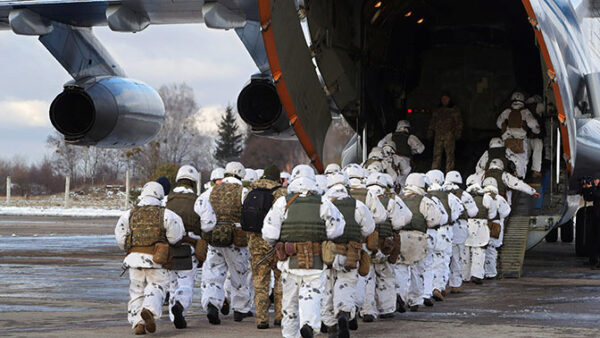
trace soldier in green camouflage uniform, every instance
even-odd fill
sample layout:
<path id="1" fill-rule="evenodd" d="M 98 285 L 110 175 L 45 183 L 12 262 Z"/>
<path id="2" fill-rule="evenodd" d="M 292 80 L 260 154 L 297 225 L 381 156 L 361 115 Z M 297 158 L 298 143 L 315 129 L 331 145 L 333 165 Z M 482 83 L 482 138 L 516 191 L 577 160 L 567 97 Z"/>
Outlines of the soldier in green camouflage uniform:
<path id="1" fill-rule="evenodd" d="M 446 158 L 446 172 L 453 170 L 455 162 L 455 140 L 461 138 L 463 126 L 462 118 L 460 110 L 454 105 L 450 98 L 449 94 L 442 94 L 441 99 L 440 106 L 433 111 L 428 130 L 428 138 L 434 137 L 434 145 L 432 169 L 441 169 L 442 154 L 445 150 Z"/>
<path id="2" fill-rule="evenodd" d="M 255 293 L 254 299 L 256 310 L 256 318 L 257 328 L 261 329 L 265 329 L 269 327 L 269 315 L 268 311 L 271 303 L 269 297 L 270 293 L 271 271 L 273 271 L 274 277 L 274 326 L 280 326 L 282 318 L 282 294 L 281 273 L 276 266 L 277 262 L 276 255 L 273 255 L 272 246 L 266 243 L 262 238 L 262 233 L 256 233 L 250 232 L 248 245 L 251 256 L 252 275 Z M 274 197 L 273 202 L 281 197 L 286 196 L 288 190 L 279 184 L 279 169 L 273 165 L 265 169 L 262 177 L 251 185 L 251 189 L 266 189 L 271 190 Z"/>

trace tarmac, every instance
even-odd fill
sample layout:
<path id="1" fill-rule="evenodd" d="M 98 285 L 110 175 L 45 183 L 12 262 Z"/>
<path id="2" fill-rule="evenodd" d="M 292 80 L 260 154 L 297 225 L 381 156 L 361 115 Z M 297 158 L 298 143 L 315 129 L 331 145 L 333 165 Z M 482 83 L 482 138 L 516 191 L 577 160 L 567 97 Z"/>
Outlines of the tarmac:
<path id="1" fill-rule="evenodd" d="M 120 278 L 122 254 L 116 246 L 113 233 L 116 218 L 91 218 L 3 216 L 0 224 L 0 336 L 21 337 L 131 337 L 133 333 L 126 319 L 126 310 L 128 298 L 128 279 L 126 274 Z M 365 323 L 359 322 L 359 330 L 351 333 L 355 337 L 465 337 L 566 337 L 600 337 L 600 272 L 588 269 L 586 258 L 576 257 L 573 243 L 544 243 L 527 252 L 523 275 L 520 279 L 486 280 L 483 285 L 465 284 L 462 293 L 449 295 L 443 302 L 436 302 L 433 307 L 421 307 L 417 313 L 397 313 L 394 319 Z M 279 327 L 258 331 L 251 317 L 240 323 L 234 322 L 231 315 L 223 317 L 222 325 L 214 326 L 209 324 L 204 313 L 199 308 L 200 291 L 197 287 L 192 308 L 188 311 L 188 329 L 176 330 L 165 315 L 158 321 L 158 331 L 150 336 L 173 337 L 277 337 L 282 335 Z"/>

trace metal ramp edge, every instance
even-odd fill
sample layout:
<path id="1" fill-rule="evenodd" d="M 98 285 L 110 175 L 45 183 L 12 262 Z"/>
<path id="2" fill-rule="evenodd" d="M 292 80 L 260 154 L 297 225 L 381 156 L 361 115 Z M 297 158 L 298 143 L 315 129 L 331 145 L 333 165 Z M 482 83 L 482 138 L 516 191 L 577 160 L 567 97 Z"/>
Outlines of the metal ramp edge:
<path id="1" fill-rule="evenodd" d="M 499 258 L 498 275 L 502 278 L 518 278 L 521 276 L 529 230 L 530 216 L 513 216 L 506 219 L 504 232 L 503 245 L 499 251 Z"/>

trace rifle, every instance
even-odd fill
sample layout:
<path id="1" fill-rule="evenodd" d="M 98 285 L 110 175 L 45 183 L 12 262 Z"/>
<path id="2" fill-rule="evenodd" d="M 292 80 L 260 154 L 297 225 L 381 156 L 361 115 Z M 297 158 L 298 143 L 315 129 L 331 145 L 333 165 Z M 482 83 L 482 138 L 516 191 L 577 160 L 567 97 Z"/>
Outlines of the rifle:
<path id="1" fill-rule="evenodd" d="M 256 268 L 263 263 L 275 253 L 275 247 L 272 247 L 267 253 L 266 255 L 253 265 L 253 268 Z"/>
<path id="2" fill-rule="evenodd" d="M 118 276 L 121 277 L 122 277 L 129 268 L 128 266 L 126 267 L 122 267 L 122 271 L 120 275 Z"/>

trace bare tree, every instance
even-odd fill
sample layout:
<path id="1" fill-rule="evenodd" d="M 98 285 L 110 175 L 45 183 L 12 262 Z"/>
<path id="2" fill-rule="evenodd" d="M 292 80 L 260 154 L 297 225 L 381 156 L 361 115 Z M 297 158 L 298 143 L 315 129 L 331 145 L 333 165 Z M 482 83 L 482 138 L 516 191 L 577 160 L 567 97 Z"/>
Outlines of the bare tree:
<path id="1" fill-rule="evenodd" d="M 53 170 L 60 175 L 68 176 L 75 180 L 78 178 L 77 172 L 77 168 L 81 153 L 77 148 L 77 147 L 67 144 L 62 136 L 57 132 L 53 132 L 47 139 L 47 145 L 53 152 L 52 156 Z"/>

